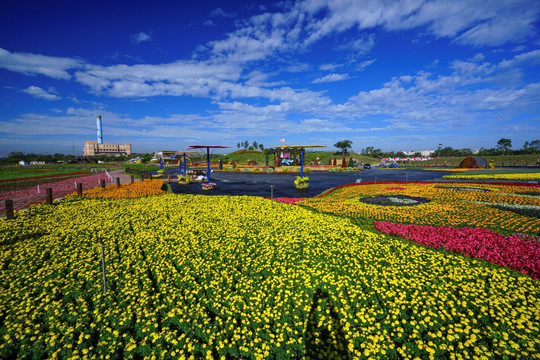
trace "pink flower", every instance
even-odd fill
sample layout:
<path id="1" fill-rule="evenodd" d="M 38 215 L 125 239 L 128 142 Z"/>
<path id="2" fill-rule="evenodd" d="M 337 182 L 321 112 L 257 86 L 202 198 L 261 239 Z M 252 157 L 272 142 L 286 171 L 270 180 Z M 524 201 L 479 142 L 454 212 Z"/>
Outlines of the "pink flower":
<path id="1" fill-rule="evenodd" d="M 68 179 L 60 181 L 40 185 L 40 193 L 44 193 L 46 188 L 52 188 L 54 194 L 76 192 L 77 190 L 75 184 L 78 183 L 82 183 L 83 191 L 93 188 L 99 185 L 100 180 L 104 179 L 107 182 L 111 183 L 112 181 L 106 173 L 100 173 L 98 174 Z M 0 194 L 0 199 L 10 199 L 23 197 L 37 195 L 37 187 L 33 187 L 33 188 L 22 190 L 6 192 Z"/>

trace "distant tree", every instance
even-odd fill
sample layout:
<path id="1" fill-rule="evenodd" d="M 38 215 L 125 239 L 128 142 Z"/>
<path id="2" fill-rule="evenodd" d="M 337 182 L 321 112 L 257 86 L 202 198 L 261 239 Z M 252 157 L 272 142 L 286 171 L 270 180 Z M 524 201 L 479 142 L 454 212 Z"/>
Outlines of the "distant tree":
<path id="1" fill-rule="evenodd" d="M 335 155 L 340 155 L 345 158 L 349 153 L 349 150 L 352 146 L 352 141 L 350 140 L 343 140 L 338 142 L 333 146 L 335 147 L 339 149 L 340 149 L 340 151 L 335 153 Z"/>
<path id="2" fill-rule="evenodd" d="M 255 142 L 254 140 L 252 144 L 254 149 L 258 149 L 258 145 L 256 141 Z"/>
<path id="3" fill-rule="evenodd" d="M 374 150 L 374 147 L 372 146 L 368 146 L 370 147 L 367 147 L 361 150 L 361 154 L 368 156 L 370 156 Z"/>
<path id="4" fill-rule="evenodd" d="M 448 157 L 450 156 L 454 156 L 455 150 L 451 147 L 446 147 L 442 149 L 438 149 L 438 156 Z"/>
<path id="5" fill-rule="evenodd" d="M 259 149 L 262 151 L 264 151 L 264 147 L 263 144 L 259 144 Z"/>
<path id="6" fill-rule="evenodd" d="M 149 153 L 145 153 L 141 155 L 141 159 L 143 163 L 147 163 L 148 162 L 153 158 L 153 154 Z"/>
<path id="7" fill-rule="evenodd" d="M 375 149 L 372 145 L 361 150 L 361 154 L 372 157 L 378 157 L 382 155 L 382 151 L 379 149 Z"/>
<path id="8" fill-rule="evenodd" d="M 237 148 L 240 149 L 241 145 L 240 146 L 240 142 L 237 143 Z"/>
<path id="9" fill-rule="evenodd" d="M 434 156 L 441 156 L 440 153 L 440 152 L 442 149 L 442 144 L 439 144 L 437 149 L 434 153 Z"/>
<path id="10" fill-rule="evenodd" d="M 243 145 L 244 149 L 248 149 L 249 147 L 249 143 L 246 139 L 246 141 L 244 141 Z"/>
<path id="11" fill-rule="evenodd" d="M 534 140 L 529 143 L 527 140 L 524 144 L 523 149 L 526 153 L 536 153 L 540 152 L 540 140 Z"/>
<path id="12" fill-rule="evenodd" d="M 511 139 L 503 138 L 501 138 L 497 143 L 497 147 L 501 152 L 505 153 L 512 147 L 512 143 Z"/>

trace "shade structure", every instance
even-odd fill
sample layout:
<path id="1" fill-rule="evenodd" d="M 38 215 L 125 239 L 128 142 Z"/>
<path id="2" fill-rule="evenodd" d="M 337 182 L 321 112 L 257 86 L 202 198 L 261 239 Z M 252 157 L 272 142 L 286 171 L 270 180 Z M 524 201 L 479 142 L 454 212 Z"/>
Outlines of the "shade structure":
<path id="1" fill-rule="evenodd" d="M 304 158 L 304 154 L 305 148 L 318 148 L 327 147 L 324 145 L 287 145 L 283 144 L 285 145 L 279 146 L 274 147 L 278 149 L 293 148 L 300 149 L 301 159 L 301 168 L 300 166 L 301 172 L 301 176 L 299 177 L 303 178 Z"/>
<path id="2" fill-rule="evenodd" d="M 210 184 L 210 149 L 213 148 L 213 149 L 218 148 L 229 148 L 228 146 L 212 145 L 192 145 L 188 147 L 188 150 L 197 149 L 206 149 L 207 151 L 207 184 Z"/>

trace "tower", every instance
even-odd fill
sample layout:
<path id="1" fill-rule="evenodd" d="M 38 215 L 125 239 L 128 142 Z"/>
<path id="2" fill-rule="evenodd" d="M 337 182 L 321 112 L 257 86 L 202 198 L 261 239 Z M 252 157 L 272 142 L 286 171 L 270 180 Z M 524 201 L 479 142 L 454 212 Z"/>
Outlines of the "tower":
<path id="1" fill-rule="evenodd" d="M 97 136 L 98 144 L 103 144 L 102 126 L 101 114 L 96 116 L 97 124 Z"/>

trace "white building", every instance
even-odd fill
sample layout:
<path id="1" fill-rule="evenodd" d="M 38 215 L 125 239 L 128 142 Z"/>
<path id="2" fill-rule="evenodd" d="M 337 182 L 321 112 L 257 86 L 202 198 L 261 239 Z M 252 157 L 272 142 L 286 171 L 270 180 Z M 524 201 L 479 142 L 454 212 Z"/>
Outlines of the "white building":
<path id="1" fill-rule="evenodd" d="M 422 157 L 428 157 L 432 155 L 435 151 L 436 150 L 425 150 L 421 151 L 404 151 L 405 154 L 409 156 L 412 156 L 417 153 L 420 153 Z"/>

